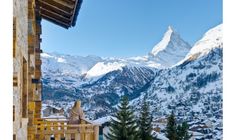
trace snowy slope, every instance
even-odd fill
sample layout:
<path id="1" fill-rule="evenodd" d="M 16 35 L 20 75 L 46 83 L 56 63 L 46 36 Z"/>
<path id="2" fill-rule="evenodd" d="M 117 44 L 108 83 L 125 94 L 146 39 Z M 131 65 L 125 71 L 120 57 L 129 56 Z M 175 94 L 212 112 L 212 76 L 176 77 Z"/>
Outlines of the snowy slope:
<path id="1" fill-rule="evenodd" d="M 178 62 L 184 58 L 191 48 L 191 47 L 187 42 L 183 40 L 177 32 L 175 32 L 173 28 L 169 26 L 168 29 L 164 35 L 164 36 L 160 42 L 155 46 L 149 54 L 150 60 L 154 60 L 162 66 L 160 67 L 169 67 L 174 65 Z"/>
<path id="2" fill-rule="evenodd" d="M 223 61 L 222 57 L 223 53 L 222 30 L 222 25 L 219 25 L 206 33 L 201 40 L 197 42 L 183 61 L 178 65 L 174 67 L 165 69 L 161 69 L 157 70 L 156 77 L 151 85 L 146 92 L 143 92 L 140 97 L 140 99 L 136 99 L 131 102 L 139 110 L 139 105 L 143 95 L 147 93 L 149 103 L 154 116 L 154 120 L 164 116 L 168 116 L 173 110 L 179 122 L 187 120 L 190 125 L 190 128 L 194 128 L 199 124 L 204 125 L 211 124 L 209 128 L 198 129 L 197 132 L 203 133 L 204 138 L 209 137 L 208 139 L 222 139 L 222 106 L 223 100 L 222 96 L 223 90 L 222 84 L 223 80 L 222 75 Z M 194 59 L 191 57 L 195 56 Z"/>
<path id="3" fill-rule="evenodd" d="M 43 80 L 44 84 L 49 85 L 52 87 L 58 87 L 62 85 L 66 85 L 69 89 L 72 86 L 76 86 L 80 84 L 84 74 L 90 69 L 98 62 L 102 60 L 100 57 L 94 56 L 88 56 L 84 57 L 80 56 L 76 56 L 66 55 L 54 53 L 43 53 L 41 54 L 42 64 L 42 70 Z"/>
<path id="4" fill-rule="evenodd" d="M 213 28 L 206 32 L 202 38 L 195 44 L 183 60 L 180 62 L 178 63 L 180 64 L 185 61 L 187 60 L 191 60 L 196 59 L 207 54 L 208 53 L 213 49 L 218 48 L 222 48 L 223 44 L 222 35 L 223 37 L 222 27 L 223 25 L 221 24 Z"/>
<path id="5" fill-rule="evenodd" d="M 108 73 L 113 71 L 120 70 L 124 67 L 147 67 L 151 69 L 155 68 L 160 67 L 160 64 L 159 64 L 154 61 L 149 61 L 147 57 L 145 56 L 141 57 L 137 57 L 123 58 L 107 58 L 100 62 L 99 62 L 92 67 L 87 73 L 86 71 L 85 78 L 89 79 L 92 78 L 93 78 L 97 79 Z"/>
<path id="6" fill-rule="evenodd" d="M 54 53 L 42 53 L 41 56 L 43 63 L 42 67 L 43 71 L 52 70 L 50 71 L 55 71 L 59 70 L 63 73 L 68 73 L 72 72 L 78 74 L 82 74 L 88 71 L 93 65 L 102 60 L 100 57 L 94 56 L 88 56 L 84 57 L 80 56 L 76 56 L 66 55 Z"/>
<path id="7" fill-rule="evenodd" d="M 98 118 L 104 116 L 108 113 L 114 112 L 116 110 L 112 106 L 117 104 L 119 102 L 120 96 L 125 95 L 129 95 L 130 99 L 134 99 L 140 96 L 140 92 L 146 90 L 149 84 L 153 79 L 156 73 L 153 70 L 146 67 L 125 66 L 120 69 L 113 71 L 109 72 L 101 77 L 95 80 L 82 83 L 78 86 L 72 86 L 69 88 L 67 88 L 67 85 L 63 83 L 57 84 L 61 86 L 55 88 L 50 84 L 45 83 L 43 87 L 43 101 L 50 100 L 57 100 L 60 102 L 67 102 L 69 103 L 74 101 L 80 99 L 88 116 L 92 119 Z"/>
<path id="8" fill-rule="evenodd" d="M 100 75 L 100 77 L 111 71 L 120 70 L 125 66 L 125 64 L 117 62 L 99 62 L 93 66 L 86 74 L 86 78 L 99 77 Z"/>
<path id="9" fill-rule="evenodd" d="M 222 69 L 223 65 L 222 61 L 222 48 L 215 48 L 205 55 L 197 59 L 190 61 L 188 60 L 177 66 L 169 69 L 158 70 L 156 77 L 147 92 L 144 92 L 140 95 L 148 94 L 148 98 L 153 115 L 155 120 L 160 117 L 167 116 L 173 111 L 174 111 L 179 122 L 188 120 L 188 123 L 195 122 L 205 123 L 205 120 L 209 120 L 212 127 L 209 127 L 205 136 L 209 135 L 213 137 L 213 139 L 222 138 L 222 107 L 223 99 L 222 95 L 223 91 L 222 82 Z M 141 100 L 133 104 L 137 107 Z M 199 129 L 199 132 L 204 132 L 203 129 Z M 195 125 L 190 125 L 192 129 Z"/>
<path id="10" fill-rule="evenodd" d="M 85 56 L 87 57 L 66 55 L 54 53 L 45 53 L 41 54 L 43 63 L 42 66 L 43 78 L 47 84 L 51 84 L 52 87 L 58 87 L 59 84 L 63 85 L 67 88 L 75 87 L 87 82 L 91 82 L 97 80 L 106 74 L 113 71 L 120 70 L 124 67 L 149 67 L 150 69 L 157 68 L 166 68 L 171 66 L 176 63 L 180 60 L 184 58 L 184 57 L 191 47 L 180 37 L 178 33 L 177 33 L 170 27 L 169 27 L 162 40 L 154 47 L 149 55 L 145 56 L 139 56 L 127 58 L 102 58 L 95 56 Z"/>
<path id="11" fill-rule="evenodd" d="M 174 110 L 179 121 L 187 120 L 193 129 L 196 122 L 205 123 L 206 119 L 214 127 L 206 132 L 218 138 L 222 138 L 222 69 L 223 65 L 222 54 L 223 47 L 222 38 L 222 25 L 220 25 L 210 30 L 191 48 L 170 26 L 159 44 L 156 45 L 148 56 L 140 56 L 128 58 L 101 58 L 92 56 L 86 57 L 81 57 L 53 54 L 42 54 L 43 62 L 44 99 L 48 100 L 52 100 L 61 107 L 65 105 L 67 109 L 72 105 L 74 100 L 81 99 L 83 107 L 87 116 L 91 119 L 95 119 L 109 115 L 116 111 L 115 106 L 119 103 L 120 95 L 127 95 L 131 101 L 131 103 L 138 111 L 140 103 L 144 94 L 148 94 L 148 100 L 155 119 L 168 116 L 171 111 Z M 164 136 L 162 132 L 159 136 Z"/>

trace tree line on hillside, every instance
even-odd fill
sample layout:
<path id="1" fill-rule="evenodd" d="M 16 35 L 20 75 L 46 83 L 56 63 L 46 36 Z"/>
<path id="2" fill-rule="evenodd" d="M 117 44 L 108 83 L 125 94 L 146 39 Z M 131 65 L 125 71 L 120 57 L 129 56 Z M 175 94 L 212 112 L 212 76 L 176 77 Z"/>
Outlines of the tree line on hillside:
<path id="1" fill-rule="evenodd" d="M 153 140 L 157 139 L 155 138 L 151 135 L 152 129 L 153 131 L 152 124 L 152 116 L 150 110 L 149 105 L 147 102 L 146 98 L 148 97 L 144 96 L 139 114 L 139 116 L 137 120 L 135 118 L 134 111 L 129 104 L 128 97 L 124 95 L 121 99 L 121 102 L 119 106 L 118 105 L 118 110 L 111 120 L 109 128 L 109 133 L 104 136 L 109 140 Z M 188 124 L 184 121 L 181 125 L 177 125 L 173 111 L 170 116 L 168 118 L 168 122 L 166 128 L 166 137 L 170 140 L 189 140 L 191 136 L 189 135 L 188 130 Z"/>

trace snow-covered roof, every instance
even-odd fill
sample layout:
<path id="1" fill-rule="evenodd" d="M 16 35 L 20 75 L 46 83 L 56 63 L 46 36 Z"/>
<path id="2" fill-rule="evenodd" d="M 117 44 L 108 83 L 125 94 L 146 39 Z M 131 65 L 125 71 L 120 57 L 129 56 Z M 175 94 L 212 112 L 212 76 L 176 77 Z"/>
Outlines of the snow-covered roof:
<path id="1" fill-rule="evenodd" d="M 107 117 L 103 117 L 93 121 L 94 124 L 99 124 L 100 125 L 110 121 L 111 120 L 111 116 L 105 116 Z"/>

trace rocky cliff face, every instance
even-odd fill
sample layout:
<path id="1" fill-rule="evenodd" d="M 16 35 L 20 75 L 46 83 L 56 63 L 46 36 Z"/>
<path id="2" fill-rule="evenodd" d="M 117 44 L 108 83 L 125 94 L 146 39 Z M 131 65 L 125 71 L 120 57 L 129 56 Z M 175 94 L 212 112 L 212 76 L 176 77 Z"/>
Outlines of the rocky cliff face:
<path id="1" fill-rule="evenodd" d="M 160 67 L 170 67 L 174 65 L 180 61 L 184 58 L 191 48 L 191 47 L 187 42 L 182 39 L 180 35 L 176 32 L 175 32 L 173 28 L 169 26 L 161 41 L 156 45 L 154 47 L 150 53 L 149 54 L 149 59 L 154 61 L 159 64 L 160 64 Z"/>

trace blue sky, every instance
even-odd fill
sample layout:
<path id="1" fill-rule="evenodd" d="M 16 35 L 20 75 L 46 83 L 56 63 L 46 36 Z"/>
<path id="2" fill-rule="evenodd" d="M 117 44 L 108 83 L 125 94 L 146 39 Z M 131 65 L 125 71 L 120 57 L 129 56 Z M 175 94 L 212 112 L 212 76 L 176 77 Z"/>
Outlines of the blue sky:
<path id="1" fill-rule="evenodd" d="M 207 30 L 221 23 L 222 23 L 222 0 L 118 0 L 84 0 L 79 14 L 77 20 L 76 26 L 67 30 L 44 20 L 42 23 L 42 42 L 41 46 L 45 52 L 56 52 L 64 54 L 79 55 L 83 56 L 94 55 L 105 57 L 121 57 L 140 56 L 148 54 L 154 46 L 156 44 L 160 41 L 168 26 L 170 25 L 181 35 L 183 39 L 192 44 L 199 40 Z"/>

